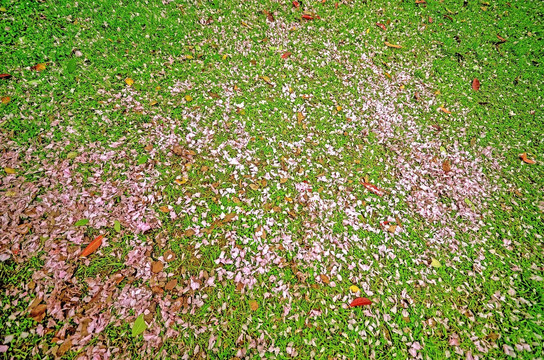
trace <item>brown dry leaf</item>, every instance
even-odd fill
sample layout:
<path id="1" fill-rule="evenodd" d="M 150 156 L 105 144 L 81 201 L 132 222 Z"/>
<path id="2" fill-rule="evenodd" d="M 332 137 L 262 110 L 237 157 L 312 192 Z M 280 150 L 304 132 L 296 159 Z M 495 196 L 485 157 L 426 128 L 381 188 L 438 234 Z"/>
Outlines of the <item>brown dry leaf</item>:
<path id="1" fill-rule="evenodd" d="M 238 205 L 241 204 L 241 200 L 237 197 L 235 197 L 232 199 L 234 203 Z"/>
<path id="2" fill-rule="evenodd" d="M 175 278 L 168 281 L 164 288 L 167 291 L 169 291 L 175 288 L 176 287 L 178 282 Z"/>
<path id="3" fill-rule="evenodd" d="M 4 104 L 8 104 L 10 102 L 11 98 L 8 96 L 3 97 L 1 98 L 1 102 Z"/>
<path id="4" fill-rule="evenodd" d="M 259 185 L 257 184 L 250 184 L 249 187 L 253 190 L 257 190 L 259 189 Z"/>
<path id="5" fill-rule="evenodd" d="M 125 82 L 128 86 L 132 86 L 134 84 L 134 80 L 130 78 L 126 78 L 125 81 Z"/>
<path id="6" fill-rule="evenodd" d="M 446 159 L 446 160 L 443 161 L 442 166 L 443 171 L 446 173 L 450 172 L 452 170 L 450 161 Z"/>
<path id="7" fill-rule="evenodd" d="M 236 214 L 234 213 L 230 213 L 226 215 L 224 219 L 225 222 L 229 222 L 233 220 L 236 216 Z"/>
<path id="8" fill-rule="evenodd" d="M 160 261 L 154 261 L 151 266 L 151 269 L 153 273 L 158 273 L 163 270 L 164 266 L 164 264 Z"/>
<path id="9" fill-rule="evenodd" d="M 149 144 L 145 146 L 144 149 L 149 152 L 153 149 L 153 145 L 151 144 Z"/>
<path id="10" fill-rule="evenodd" d="M 182 156 L 184 152 L 183 148 L 182 147 L 178 145 L 174 145 L 172 148 L 172 152 L 174 152 L 174 154 L 178 156 Z"/>
<path id="11" fill-rule="evenodd" d="M 208 92 L 208 93 L 210 96 L 211 97 L 215 99 L 220 99 L 220 96 L 216 93 L 212 92 Z"/>
<path id="12" fill-rule="evenodd" d="M 201 172 L 205 173 L 206 172 L 209 170 L 209 167 L 204 165 L 204 166 L 201 167 Z"/>
<path id="13" fill-rule="evenodd" d="M 527 154 L 525 153 L 523 153 L 519 155 L 519 158 L 524 162 L 528 164 L 535 164 L 536 162 L 534 160 L 528 159 Z"/>
<path id="14" fill-rule="evenodd" d="M 45 317 L 47 308 L 47 305 L 45 304 L 40 304 L 35 307 L 30 311 L 30 315 L 34 320 L 38 322 L 42 321 Z"/>
<path id="15" fill-rule="evenodd" d="M 33 70 L 40 72 L 45 70 L 46 68 L 46 63 L 40 63 L 38 64 L 37 64 L 33 66 L 32 67 Z"/>
<path id="16" fill-rule="evenodd" d="M 262 179 L 261 181 L 261 185 L 262 187 L 266 187 L 267 185 L 267 181 L 266 179 Z"/>
<path id="17" fill-rule="evenodd" d="M 393 233 L 395 233 L 397 226 L 398 225 L 391 225 L 387 227 L 388 232 Z"/>
<path id="18" fill-rule="evenodd" d="M 497 34 L 496 33 L 497 38 L 502 42 L 506 42 L 508 40 L 504 38 Z"/>
<path id="19" fill-rule="evenodd" d="M 304 116 L 301 112 L 297 112 L 297 120 L 300 124 L 302 121 L 303 119 L 304 121 Z"/>
<path id="20" fill-rule="evenodd" d="M 188 237 L 195 235 L 196 232 L 192 229 L 189 229 L 185 231 L 185 236 Z"/>
<path id="21" fill-rule="evenodd" d="M 56 354 L 58 357 L 62 357 L 65 353 L 69 351 L 72 346 L 72 342 L 70 338 L 69 338 L 63 342 L 58 349 Z"/>
<path id="22" fill-rule="evenodd" d="M 249 304 L 250 308 L 252 311 L 256 311 L 259 307 L 259 305 L 257 301 L 253 300 L 249 300 Z"/>
<path id="23" fill-rule="evenodd" d="M 280 184 L 283 184 L 287 182 L 288 180 L 288 178 L 280 178 Z"/>
<path id="24" fill-rule="evenodd" d="M 163 255 L 164 260 L 169 263 L 170 262 L 174 261 L 176 258 L 175 253 L 173 251 L 169 250 L 167 250 Z"/>
<path id="25" fill-rule="evenodd" d="M 275 19 L 273 15 L 273 14 L 266 10 L 263 10 L 263 12 L 267 17 L 268 21 L 273 22 L 275 21 Z"/>
<path id="26" fill-rule="evenodd" d="M 162 206 L 159 208 L 161 212 L 166 213 L 170 212 L 170 209 L 166 206 Z"/>
<path id="27" fill-rule="evenodd" d="M 396 48 L 400 49 L 401 48 L 403 47 L 401 46 L 396 44 L 392 44 L 386 41 L 384 42 L 387 47 Z"/>
<path id="28" fill-rule="evenodd" d="M 330 282 L 330 280 L 328 276 L 323 274 L 321 274 L 320 277 L 321 281 L 326 284 L 329 284 Z"/>

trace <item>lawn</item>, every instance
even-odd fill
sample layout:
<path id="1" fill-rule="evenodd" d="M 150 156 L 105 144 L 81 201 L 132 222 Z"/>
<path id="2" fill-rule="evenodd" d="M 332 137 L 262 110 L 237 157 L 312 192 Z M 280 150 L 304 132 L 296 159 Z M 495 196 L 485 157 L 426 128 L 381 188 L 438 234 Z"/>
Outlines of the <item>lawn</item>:
<path id="1" fill-rule="evenodd" d="M 0 9 L 0 225 L 0 359 L 82 359 L 258 359 L 457 359 L 544 358 L 544 197 L 544 8 L 541 1 L 406 0 L 392 1 L 303 1 L 63 0 L 35 1 L 1 0 Z"/>

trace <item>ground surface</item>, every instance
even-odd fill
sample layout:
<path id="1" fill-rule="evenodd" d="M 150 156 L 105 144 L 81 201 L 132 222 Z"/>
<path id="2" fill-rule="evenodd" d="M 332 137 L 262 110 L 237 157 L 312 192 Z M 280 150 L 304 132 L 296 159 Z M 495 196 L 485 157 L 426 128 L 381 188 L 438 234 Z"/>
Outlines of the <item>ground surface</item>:
<path id="1" fill-rule="evenodd" d="M 289 1 L 6 1 L 0 3 L 0 72 L 12 75 L 0 79 L 0 288 L 0 350 L 3 358 L 222 358 L 427 359 L 542 358 L 544 297 L 543 214 L 543 8 L 540 1 L 487 2 L 483 1 L 348 1 L 302 2 L 298 8 Z M 105 236 L 99 248 L 86 257 L 79 255 L 99 235 Z M 372 305 L 348 307 L 355 297 L 369 298 Z"/>

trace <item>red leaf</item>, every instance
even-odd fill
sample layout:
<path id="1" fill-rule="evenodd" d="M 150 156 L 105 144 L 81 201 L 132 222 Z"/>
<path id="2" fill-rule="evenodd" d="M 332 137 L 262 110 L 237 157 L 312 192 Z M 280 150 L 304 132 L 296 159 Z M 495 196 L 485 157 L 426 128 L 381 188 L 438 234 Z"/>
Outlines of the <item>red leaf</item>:
<path id="1" fill-rule="evenodd" d="M 291 56 L 291 53 L 289 52 L 284 52 L 286 53 L 282 54 L 281 58 L 284 59 L 289 58 L 287 57 Z"/>
<path id="2" fill-rule="evenodd" d="M 83 251 L 80 255 L 80 257 L 84 257 L 88 256 L 97 250 L 100 246 L 104 237 L 103 235 L 100 235 L 94 239 Z"/>
<path id="3" fill-rule="evenodd" d="M 367 298 L 357 297 L 359 298 L 356 298 L 351 302 L 350 307 L 354 307 L 361 306 L 370 305 L 372 304 L 371 300 L 370 300 Z"/>
<path id="4" fill-rule="evenodd" d="M 0 79 L 7 79 L 11 78 L 12 75 L 10 74 L 0 74 Z"/>
<path id="5" fill-rule="evenodd" d="M 385 192 L 381 189 L 372 184 L 363 182 L 362 184 L 366 189 L 375 194 L 379 196 L 383 196 Z"/>
<path id="6" fill-rule="evenodd" d="M 478 91 L 480 88 L 480 83 L 478 79 L 476 78 L 475 77 L 472 83 L 472 88 L 474 91 Z"/>
<path id="7" fill-rule="evenodd" d="M 380 23 L 376 23 L 376 25 L 385 31 L 386 30 L 386 26 L 384 24 Z"/>
<path id="8" fill-rule="evenodd" d="M 313 17 L 313 16 L 307 14 L 303 14 L 302 17 L 302 19 L 311 20 L 315 19 Z"/>
<path id="9" fill-rule="evenodd" d="M 300 6 L 300 5 L 297 1 L 293 1 L 292 3 L 295 8 L 299 8 Z"/>
<path id="10" fill-rule="evenodd" d="M 506 42 L 506 39 L 497 34 L 496 33 L 497 38 L 502 42 Z"/>

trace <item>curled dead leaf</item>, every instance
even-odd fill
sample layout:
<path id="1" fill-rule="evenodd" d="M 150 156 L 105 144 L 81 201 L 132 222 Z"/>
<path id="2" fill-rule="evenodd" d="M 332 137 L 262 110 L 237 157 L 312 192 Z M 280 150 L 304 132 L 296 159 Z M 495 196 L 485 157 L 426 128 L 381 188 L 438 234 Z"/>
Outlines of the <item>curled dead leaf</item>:
<path id="1" fill-rule="evenodd" d="M 5 96 L 1 98 L 1 102 L 4 104 L 8 104 L 10 102 L 11 98 L 9 96 Z"/>
<path id="2" fill-rule="evenodd" d="M 528 164 L 534 164 L 537 162 L 528 158 L 526 153 L 523 153 L 519 155 L 519 158 L 524 162 Z"/>

